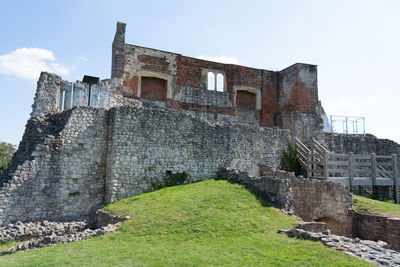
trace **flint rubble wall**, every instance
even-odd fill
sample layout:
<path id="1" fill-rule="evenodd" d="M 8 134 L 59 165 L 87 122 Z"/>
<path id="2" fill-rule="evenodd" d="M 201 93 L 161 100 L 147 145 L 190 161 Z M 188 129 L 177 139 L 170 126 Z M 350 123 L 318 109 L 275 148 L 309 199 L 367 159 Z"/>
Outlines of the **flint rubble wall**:
<path id="1" fill-rule="evenodd" d="M 23 140 L 8 169 L 0 178 L 3 185 L 0 189 L 0 226 L 17 221 L 37 221 L 48 220 L 52 221 L 89 220 L 97 209 L 112 201 L 154 190 L 152 182 L 162 182 L 167 176 L 167 172 L 175 173 L 184 172 L 189 175 L 188 183 L 215 177 L 220 167 L 230 167 L 245 170 L 255 176 L 259 173 L 259 162 L 277 166 L 289 136 L 289 131 L 272 128 L 251 127 L 238 124 L 223 124 L 202 120 L 182 112 L 164 109 L 149 105 L 142 105 L 136 100 L 135 105 L 118 107 L 107 110 L 88 107 L 78 107 L 59 113 L 34 116 L 28 122 Z"/>

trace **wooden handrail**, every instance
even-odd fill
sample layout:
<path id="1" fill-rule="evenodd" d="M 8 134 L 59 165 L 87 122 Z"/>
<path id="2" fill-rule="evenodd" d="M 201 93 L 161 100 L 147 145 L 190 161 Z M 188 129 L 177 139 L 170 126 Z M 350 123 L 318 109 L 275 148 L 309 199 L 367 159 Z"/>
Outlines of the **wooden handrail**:
<path id="1" fill-rule="evenodd" d="M 368 154 L 339 153 L 331 152 L 315 140 L 311 144 L 311 150 L 296 137 L 294 143 L 298 150 L 298 160 L 302 167 L 306 169 L 308 178 L 318 178 L 333 179 L 340 177 L 339 181 L 345 182 L 348 185 L 359 185 L 359 178 L 369 179 L 368 183 L 374 187 L 382 183 L 382 179 L 392 179 L 392 185 L 394 185 L 395 199 L 396 203 L 399 203 L 399 189 L 400 185 L 399 168 L 400 163 L 398 155 L 375 155 L 374 153 Z"/>

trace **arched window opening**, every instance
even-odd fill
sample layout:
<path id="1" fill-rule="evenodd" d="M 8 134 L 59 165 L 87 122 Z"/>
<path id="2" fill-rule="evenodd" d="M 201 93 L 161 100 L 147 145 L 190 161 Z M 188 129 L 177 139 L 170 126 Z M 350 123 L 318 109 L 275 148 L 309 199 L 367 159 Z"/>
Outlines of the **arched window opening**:
<path id="1" fill-rule="evenodd" d="M 210 90 L 215 90 L 215 77 L 214 73 L 210 72 L 208 72 L 208 84 L 207 89 Z"/>
<path id="2" fill-rule="evenodd" d="M 220 73 L 218 73 L 217 76 L 217 83 L 216 90 L 222 92 L 224 91 L 224 75 Z"/>

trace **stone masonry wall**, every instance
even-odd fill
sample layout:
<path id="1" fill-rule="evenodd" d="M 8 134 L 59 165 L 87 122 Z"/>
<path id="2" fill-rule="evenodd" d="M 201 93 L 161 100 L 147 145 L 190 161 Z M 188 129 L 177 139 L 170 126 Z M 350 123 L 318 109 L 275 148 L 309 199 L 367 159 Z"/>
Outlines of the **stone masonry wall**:
<path id="1" fill-rule="evenodd" d="M 58 94 L 58 88 L 61 86 L 66 86 L 69 82 L 63 80 L 57 75 L 45 72 L 42 72 L 37 83 L 37 88 L 34 99 L 34 102 L 32 106 L 32 111 L 31 116 L 43 116 L 49 113 L 56 113 L 58 110 L 57 104 L 59 95 Z"/>
<path id="2" fill-rule="evenodd" d="M 400 144 L 388 139 L 381 139 L 374 136 L 370 134 L 366 134 L 365 136 L 361 135 L 337 134 L 325 133 L 324 138 L 326 144 L 330 150 L 339 153 L 345 153 L 352 152 L 360 154 L 363 153 L 374 153 L 378 155 L 387 155 L 396 154 L 400 155 Z"/>
<path id="3" fill-rule="evenodd" d="M 316 140 L 320 140 L 323 138 L 322 123 L 323 122 L 320 114 L 315 113 L 301 113 L 297 111 L 290 112 L 282 112 L 276 117 L 277 121 L 278 127 L 285 129 L 289 129 L 292 132 L 293 136 L 297 137 L 306 144 L 310 144 L 310 143 L 314 137 Z"/>
<path id="4" fill-rule="evenodd" d="M 400 250 L 400 218 L 393 218 L 381 216 L 373 215 L 361 214 L 355 211 L 352 211 L 353 223 L 353 236 L 358 237 L 362 239 L 377 241 L 379 240 L 387 242 L 392 248 L 398 251 Z"/>
<path id="5" fill-rule="evenodd" d="M 348 236 L 352 236 L 351 221 L 351 217 L 349 217 L 349 211 L 352 207 L 352 196 L 344 184 L 312 179 L 292 179 L 292 196 L 293 210 L 296 215 L 307 221 L 317 221 L 324 222 L 328 224 L 333 233 Z"/>
<path id="6" fill-rule="evenodd" d="M 248 127 L 238 124 L 221 124 L 204 121 L 183 113 L 159 108 L 143 108 L 123 107 L 110 110 L 110 122 L 108 146 L 106 198 L 107 203 L 115 200 L 153 190 L 152 182 L 159 182 L 166 178 L 166 172 L 179 173 L 186 172 L 190 177 L 189 181 L 198 181 L 214 177 L 220 167 L 232 167 L 248 171 L 253 175 L 258 175 L 258 163 L 266 162 L 277 167 L 279 163 L 281 154 L 286 148 L 286 143 L 289 136 L 288 131 L 268 128 Z"/>
<path id="7" fill-rule="evenodd" d="M 232 167 L 248 171 L 254 175 L 258 174 L 258 164 L 263 163 L 278 166 L 282 152 L 286 149 L 286 142 L 289 137 L 289 131 L 272 128 L 247 127 L 239 124 L 222 124 L 201 120 L 183 112 L 164 109 L 148 104 L 138 102 L 133 105 L 114 108 L 108 111 L 89 107 L 76 107 L 64 112 L 32 117 L 28 123 L 23 139 L 8 169 L 0 178 L 3 185 L 0 189 L 0 225 L 18 221 L 28 221 L 53 220 L 61 221 L 89 219 L 91 214 L 106 203 L 130 196 L 153 190 L 152 183 L 166 178 L 166 172 L 186 172 L 189 176 L 189 182 L 207 179 L 215 177 L 220 167 Z"/>
<path id="8" fill-rule="evenodd" d="M 1 179 L 5 182 L 0 189 L 0 225 L 16 221 L 62 220 L 89 219 L 91 213 L 102 205 L 104 201 L 105 159 L 107 146 L 107 111 L 90 108 L 75 108 L 62 113 L 33 118 L 29 121 L 23 139 L 10 167 Z"/>

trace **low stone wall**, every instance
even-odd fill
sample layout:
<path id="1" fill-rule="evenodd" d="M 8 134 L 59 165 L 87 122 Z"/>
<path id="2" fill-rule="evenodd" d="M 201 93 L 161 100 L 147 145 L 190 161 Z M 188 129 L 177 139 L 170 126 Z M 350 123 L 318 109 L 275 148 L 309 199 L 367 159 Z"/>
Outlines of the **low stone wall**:
<path id="1" fill-rule="evenodd" d="M 390 249 L 387 243 L 382 241 L 375 242 L 368 240 L 360 240 L 360 238 L 350 238 L 343 236 L 331 235 L 329 230 L 317 231 L 304 230 L 302 224 L 293 229 L 289 230 L 278 230 L 278 233 L 286 233 L 289 237 L 293 237 L 315 241 L 321 241 L 325 246 L 335 248 L 336 250 L 343 251 L 347 254 L 377 265 L 390 266 L 399 266 L 400 262 L 400 253 Z"/>
<path id="2" fill-rule="evenodd" d="M 314 221 L 324 222 L 328 224 L 333 233 L 351 237 L 351 217 L 349 217 L 349 211 L 352 207 L 352 196 L 344 184 L 312 179 L 292 179 L 291 182 L 292 209 L 296 215 L 307 221 L 315 220 Z"/>
<path id="3" fill-rule="evenodd" d="M 260 177 L 274 177 L 284 179 L 292 178 L 296 178 L 294 172 L 288 172 L 281 170 L 277 168 L 272 167 L 265 164 L 259 164 L 260 172 Z"/>
<path id="4" fill-rule="evenodd" d="M 353 236 L 356 236 L 362 239 L 374 240 L 375 241 L 381 240 L 387 242 L 390 246 L 392 248 L 400 252 L 400 218 L 394 218 L 382 216 L 373 215 L 361 214 L 356 211 L 352 211 L 353 225 Z"/>
<path id="5" fill-rule="evenodd" d="M 36 236 L 31 236 L 34 238 L 13 246 L 3 251 L 0 251 L 0 256 L 30 249 L 40 248 L 53 245 L 79 241 L 103 235 L 114 232 L 121 223 L 111 224 L 95 229 L 86 228 L 84 229 L 75 229 L 71 232 L 69 229 L 65 230 L 63 225 L 67 224 L 71 225 L 71 223 L 50 223 L 53 225 L 50 227 L 46 226 L 44 232 L 36 228 L 30 229 L 29 226 L 24 226 L 24 224 L 20 223 L 24 229 L 27 229 L 27 231 L 31 230 L 36 232 L 41 232 L 41 234 Z M 19 239 L 15 239 L 11 241 L 20 241 Z M 82 225 L 86 225 L 86 223 L 81 222 Z M 44 227 L 38 226 L 42 229 Z"/>
<path id="6" fill-rule="evenodd" d="M 348 236 L 352 236 L 351 218 L 348 212 L 352 207 L 352 195 L 343 184 L 319 180 L 293 178 L 293 174 L 287 173 L 286 180 L 282 175 L 280 178 L 272 177 L 250 177 L 247 173 L 231 169 L 221 169 L 218 176 L 219 178 L 245 185 L 246 187 L 264 194 L 270 198 L 280 208 L 285 209 L 289 214 L 293 213 L 303 219 L 309 221 L 313 220 L 327 223 L 332 231 L 334 233 Z"/>

